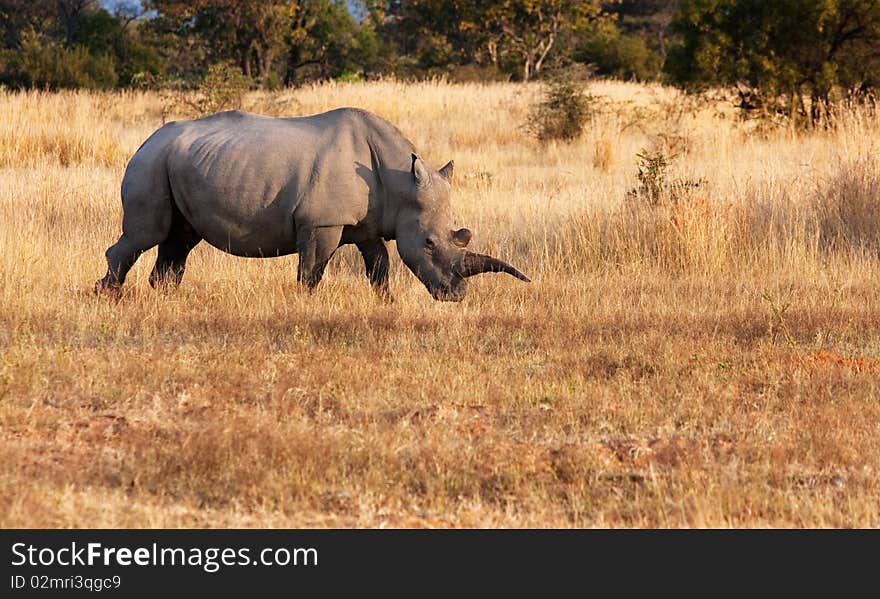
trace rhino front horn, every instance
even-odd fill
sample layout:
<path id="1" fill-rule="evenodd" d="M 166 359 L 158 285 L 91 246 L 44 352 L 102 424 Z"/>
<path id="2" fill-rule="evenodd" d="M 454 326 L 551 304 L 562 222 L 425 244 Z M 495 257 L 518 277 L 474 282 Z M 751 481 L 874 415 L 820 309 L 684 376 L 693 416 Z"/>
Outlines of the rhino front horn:
<path id="1" fill-rule="evenodd" d="M 487 272 L 502 272 L 507 273 L 525 282 L 532 282 L 528 277 L 510 265 L 496 258 L 486 255 L 478 254 L 471 252 L 466 252 L 462 258 L 457 270 L 459 275 L 464 278 Z"/>

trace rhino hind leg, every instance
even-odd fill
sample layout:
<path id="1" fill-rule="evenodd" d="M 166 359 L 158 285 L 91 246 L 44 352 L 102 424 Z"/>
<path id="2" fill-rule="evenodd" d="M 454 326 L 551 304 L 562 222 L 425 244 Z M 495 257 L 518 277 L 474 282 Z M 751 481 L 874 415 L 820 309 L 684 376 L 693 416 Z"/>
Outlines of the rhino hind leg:
<path id="1" fill-rule="evenodd" d="M 129 271 L 139 257 L 145 250 L 123 234 L 116 243 L 108 248 L 106 254 L 108 269 L 106 275 L 95 284 L 95 293 L 104 292 L 117 293 L 124 282 Z"/>
<path id="2" fill-rule="evenodd" d="M 181 282 L 184 274 L 187 258 L 190 252 L 202 239 L 176 207 L 173 206 L 172 224 L 167 238 L 159 244 L 157 259 L 149 278 L 150 285 L 155 288 L 164 285 L 178 286 Z"/>
<path id="3" fill-rule="evenodd" d="M 311 291 L 316 287 L 321 280 L 326 266 L 340 244 L 343 230 L 343 226 L 333 226 L 331 227 L 299 228 L 297 232 L 297 250 L 299 257 L 297 280 Z"/>
<path id="4" fill-rule="evenodd" d="M 356 244 L 361 253 L 364 261 L 366 275 L 373 289 L 382 300 L 390 303 L 394 300 L 390 293 L 389 284 L 389 257 L 386 245 L 383 240 L 377 239 Z"/>
<path id="5" fill-rule="evenodd" d="M 106 292 L 117 295 L 126 278 L 127 274 L 141 254 L 168 238 L 173 219 L 173 204 L 167 182 L 160 179 L 158 183 L 147 179 L 146 183 L 136 181 L 140 173 L 134 171 L 130 165 L 124 179 L 122 196 L 123 212 L 122 235 L 117 242 L 106 251 L 108 266 L 107 274 L 95 284 L 95 293 Z"/>

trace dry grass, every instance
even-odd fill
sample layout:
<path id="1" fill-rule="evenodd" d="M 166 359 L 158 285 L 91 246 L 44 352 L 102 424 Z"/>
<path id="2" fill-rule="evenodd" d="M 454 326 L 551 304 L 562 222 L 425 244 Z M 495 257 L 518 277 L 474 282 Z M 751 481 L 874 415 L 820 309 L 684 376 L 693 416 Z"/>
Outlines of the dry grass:
<path id="1" fill-rule="evenodd" d="M 381 83 L 324 86 L 247 97 L 246 108 L 270 114 L 307 114 L 346 104 L 373 110 L 401 126 L 434 165 L 456 159 L 455 208 L 461 223 L 476 231 L 474 246 L 509 260 L 535 279 L 528 287 L 509 277 L 481 276 L 462 305 L 437 304 L 395 258 L 392 283 L 398 302 L 388 307 L 373 298 L 351 247 L 340 253 L 316 296 L 303 295 L 294 285 L 295 258 L 245 261 L 200 245 L 193 254 L 182 288 L 155 294 L 145 282 L 156 250 L 141 258 L 119 303 L 88 294 L 105 267 L 102 251 L 118 236 L 121 212 L 117 191 L 127 158 L 162 119 L 159 98 L 148 94 L 0 93 L 0 526 L 880 526 L 880 258 L 880 164 L 876 158 L 880 119 L 869 111 L 852 110 L 826 132 L 761 131 L 739 124 L 717 106 L 689 107 L 673 90 L 609 82 L 592 85 L 590 93 L 607 99 L 584 135 L 572 144 L 538 145 L 520 127 L 540 89 L 516 85 L 482 86 Z M 656 206 L 636 194 L 637 153 L 643 148 L 675 154 Z"/>

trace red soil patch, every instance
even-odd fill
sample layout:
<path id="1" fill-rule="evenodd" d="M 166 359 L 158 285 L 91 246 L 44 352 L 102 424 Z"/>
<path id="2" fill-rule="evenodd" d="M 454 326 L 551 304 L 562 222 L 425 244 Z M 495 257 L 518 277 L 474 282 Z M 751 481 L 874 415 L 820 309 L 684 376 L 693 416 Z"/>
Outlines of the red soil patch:
<path id="1" fill-rule="evenodd" d="M 866 357 L 852 357 L 829 351 L 820 351 L 807 356 L 806 363 L 813 368 L 832 368 L 847 369 L 859 373 L 875 373 L 880 372 L 880 363 L 877 359 Z"/>

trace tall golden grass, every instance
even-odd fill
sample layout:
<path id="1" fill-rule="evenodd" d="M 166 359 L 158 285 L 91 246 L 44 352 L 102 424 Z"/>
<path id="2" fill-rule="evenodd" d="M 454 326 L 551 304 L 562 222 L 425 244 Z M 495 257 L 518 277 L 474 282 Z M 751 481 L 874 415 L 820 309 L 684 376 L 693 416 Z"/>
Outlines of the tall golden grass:
<path id="1" fill-rule="evenodd" d="M 392 267 L 393 306 L 372 297 L 355 250 L 343 248 L 314 296 L 295 286 L 295 257 L 256 261 L 231 257 L 202 244 L 193 252 L 182 288 L 155 293 L 146 282 L 156 250 L 140 258 L 118 303 L 90 295 L 91 285 L 105 270 L 103 251 L 120 234 L 119 186 L 127 159 L 162 120 L 162 99 L 151 93 L 0 92 L 0 526 L 880 526 L 880 382 L 880 210 L 879 114 L 867 106 L 841 111 L 826 130 L 807 132 L 738 121 L 723 102 L 697 103 L 669 88 L 597 81 L 588 90 L 600 100 L 585 133 L 572 143 L 538 144 L 522 127 L 542 89 L 535 85 L 383 82 L 323 85 L 247 96 L 244 108 L 270 115 L 303 115 L 347 105 L 371 110 L 401 127 L 434 166 L 456 159 L 454 207 L 459 223 L 475 230 L 474 247 L 508 260 L 534 278 L 532 286 L 492 274 L 475 279 L 465 303 L 436 304 L 396 258 Z M 647 198 L 637 176 L 642 149 L 670 158 L 659 195 Z"/>

